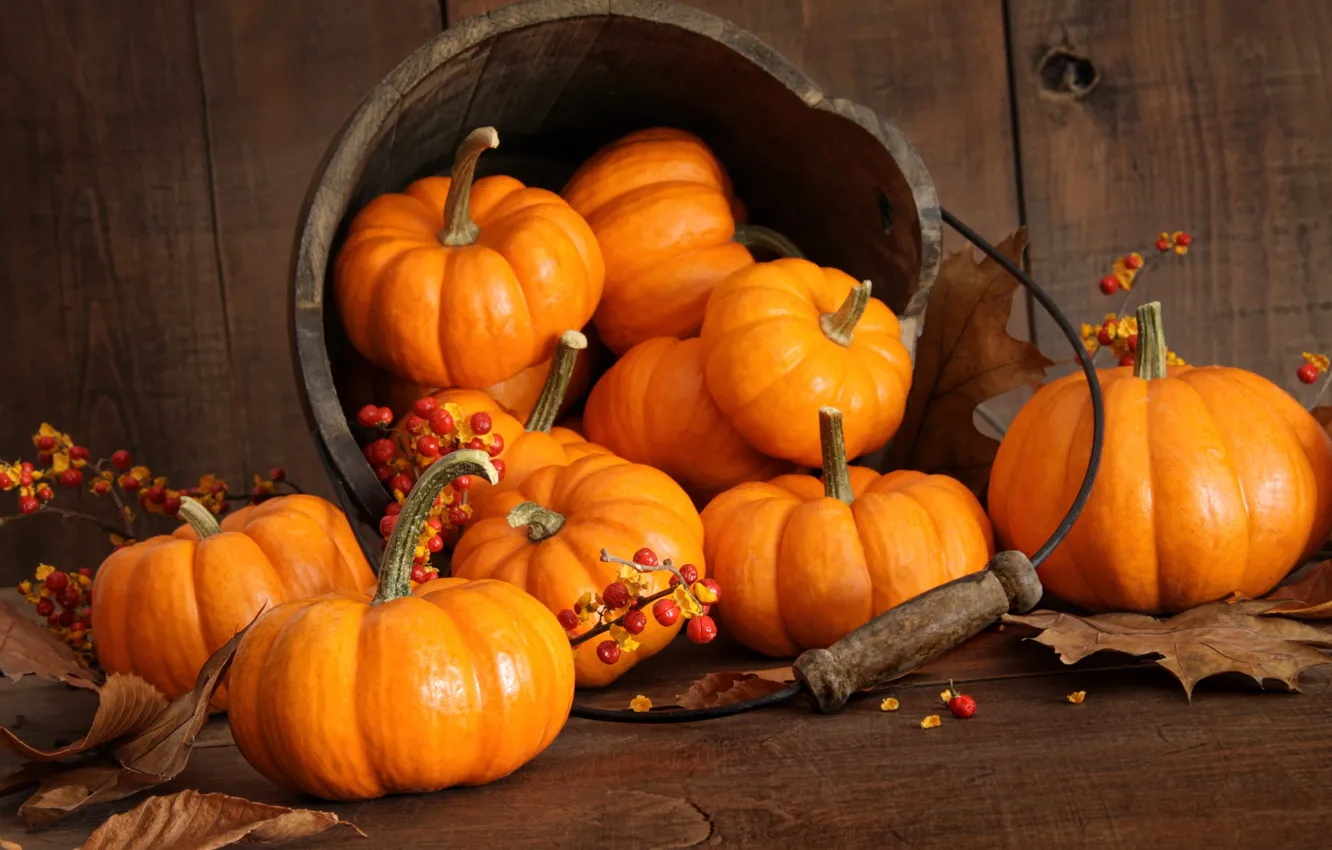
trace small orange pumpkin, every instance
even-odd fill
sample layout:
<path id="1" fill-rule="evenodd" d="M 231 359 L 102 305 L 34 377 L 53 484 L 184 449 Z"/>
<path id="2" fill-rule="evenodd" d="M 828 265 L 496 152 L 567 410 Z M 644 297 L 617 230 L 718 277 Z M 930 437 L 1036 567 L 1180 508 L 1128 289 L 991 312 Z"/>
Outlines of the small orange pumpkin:
<path id="1" fill-rule="evenodd" d="M 113 552 L 97 570 L 92 588 L 94 599 L 92 623 L 99 663 L 109 673 L 135 673 L 172 699 L 193 689 L 198 673 L 211 654 L 231 639 L 237 630 L 251 621 L 264 607 L 340 589 L 358 591 L 375 580 L 345 515 L 333 505 L 317 496 L 298 494 L 272 498 L 240 510 L 219 523 L 208 509 L 189 497 L 182 497 L 181 516 L 187 520 L 173 534 L 156 536 Z M 227 689 L 220 686 L 210 706 L 216 711 L 227 708 Z"/>
<path id="2" fill-rule="evenodd" d="M 817 406 L 834 406 L 844 413 L 847 456 L 856 457 L 883 446 L 896 432 L 903 418 L 912 376 L 912 361 L 901 340 L 901 328 L 895 315 L 881 302 L 870 297 L 869 281 L 859 284 L 843 272 L 799 259 L 785 258 L 744 268 L 717 286 L 709 301 L 702 332 L 708 389 L 719 408 L 744 438 L 763 454 L 814 467 L 821 462 L 819 430 L 808 411 Z"/>
<path id="3" fill-rule="evenodd" d="M 502 478 L 497 486 L 482 484 L 469 491 L 468 500 L 476 512 L 493 496 L 517 488 L 532 472 L 549 465 L 564 465 L 584 455 L 607 452 L 600 446 L 588 442 L 576 431 L 553 425 L 566 393 L 580 353 L 588 345 L 584 335 L 576 331 L 566 331 L 561 336 L 542 392 L 525 423 L 521 423 L 497 402 L 480 392 L 465 390 L 445 390 L 430 396 L 438 407 L 457 405 L 455 419 L 469 424 L 476 413 L 487 413 L 491 420 L 487 451 L 503 463 Z M 414 439 L 405 431 L 405 418 L 398 423 L 396 431 L 398 445 L 404 452 L 413 453 Z M 417 457 L 418 464 L 425 459 Z"/>
<path id="4" fill-rule="evenodd" d="M 669 474 L 702 504 L 721 491 L 744 481 L 765 480 L 788 470 L 791 464 L 765 456 L 753 447 L 732 427 L 713 401 L 705 383 L 702 342 L 698 339 L 679 340 L 662 336 L 639 344 L 629 351 L 600 378 L 589 395 L 584 412 L 585 433 L 590 440 L 631 461 L 651 465 Z M 698 448 L 707 447 L 707 452 L 701 455 Z"/>
<path id="5" fill-rule="evenodd" d="M 542 752 L 563 728 L 573 701 L 574 671 L 568 637 L 553 615 L 522 590 L 504 582 L 440 579 L 409 589 L 414 546 L 432 502 L 445 484 L 462 473 L 495 478 L 495 470 L 482 451 L 459 450 L 433 464 L 406 501 L 390 538 L 374 597 L 347 592 L 283 604 L 259 619 L 240 640 L 229 675 L 231 693 L 230 728 L 241 753 L 261 774 L 282 787 L 331 800 L 361 800 L 397 793 L 424 793 L 458 785 L 477 785 L 503 778 Z"/>
<path id="6" fill-rule="evenodd" d="M 1039 568 L 1040 579 L 1049 592 L 1092 611 L 1177 612 L 1239 592 L 1255 598 L 1265 595 L 1293 568 L 1326 541 L 1332 525 L 1332 440 L 1290 395 L 1258 375 L 1237 368 L 1168 366 L 1158 303 L 1139 307 L 1136 366 L 1097 371 L 1104 395 L 1106 433 L 1100 466 L 1090 497 L 1067 537 Z M 1081 484 L 1090 453 L 1092 416 L 1086 378 L 1079 372 L 1045 385 L 1023 406 L 1002 441 L 993 466 L 988 495 L 990 513 L 1003 548 L 1034 552 L 1060 524 Z"/>
<path id="7" fill-rule="evenodd" d="M 881 475 L 868 468 L 847 466 L 839 410 L 822 407 L 818 419 L 825 449 L 823 481 L 807 475 L 785 475 L 766 483 L 745 483 L 716 497 L 703 512 L 707 558 L 714 577 L 725 592 L 718 609 L 727 630 L 742 644 L 770 656 L 790 656 L 811 648 L 826 648 L 880 613 L 939 585 L 984 568 L 995 550 L 991 525 L 978 501 L 963 484 L 947 476 L 900 470 Z"/>
<path id="8" fill-rule="evenodd" d="M 599 593 L 619 577 L 618 567 L 600 560 L 601 549 L 624 558 L 645 546 L 680 565 L 692 562 L 704 577 L 703 527 L 698 513 L 681 487 L 661 471 L 607 454 L 585 456 L 565 466 L 549 466 L 533 473 L 517 488 L 488 501 L 453 552 L 452 575 L 472 579 L 497 578 L 521 586 L 553 611 L 571 608 L 584 593 Z M 666 646 L 680 629 L 683 619 L 667 627 L 650 617 L 645 630 L 635 637 L 641 645 L 609 666 L 598 659 L 594 640 L 579 645 L 576 656 L 577 683 L 583 687 L 602 687 Z M 654 572 L 644 575 L 650 593 L 667 588 L 670 574 Z M 572 634 L 580 634 L 593 626 L 589 623 Z"/>
<path id="9" fill-rule="evenodd" d="M 345 414 L 352 420 L 364 405 L 386 406 L 399 416 L 410 412 L 416 400 L 438 392 L 441 388 L 424 386 L 401 379 L 359 358 L 354 365 L 340 373 L 338 392 Z M 486 387 L 482 391 L 496 401 L 501 407 L 520 419 L 526 418 L 534 406 L 548 375 L 552 361 L 548 360 L 522 371 L 512 378 Z M 587 390 L 590 382 L 590 358 L 578 358 L 560 413 L 567 412 Z"/>
<path id="10" fill-rule="evenodd" d="M 595 324 L 604 343 L 618 356 L 643 340 L 658 336 L 688 337 L 697 335 L 711 288 L 733 272 L 755 262 L 746 247 L 735 240 L 737 218 L 742 217 L 727 173 L 706 144 L 695 136 L 678 129 L 652 128 L 629 134 L 597 152 L 579 168 L 562 191 L 563 198 L 588 221 L 602 249 L 606 271 L 604 294 L 595 314 Z"/>
<path id="11" fill-rule="evenodd" d="M 460 146 L 451 178 L 429 177 L 414 182 L 404 192 L 377 196 L 355 216 L 334 268 L 334 292 L 343 323 L 353 345 L 365 358 L 400 377 L 423 386 L 481 388 L 501 382 L 550 357 L 557 335 L 567 327 L 582 327 L 591 317 L 601 296 L 605 273 L 600 249 L 587 223 L 559 196 L 500 174 L 472 182 L 480 152 L 499 144 L 493 127 L 470 133 Z"/>

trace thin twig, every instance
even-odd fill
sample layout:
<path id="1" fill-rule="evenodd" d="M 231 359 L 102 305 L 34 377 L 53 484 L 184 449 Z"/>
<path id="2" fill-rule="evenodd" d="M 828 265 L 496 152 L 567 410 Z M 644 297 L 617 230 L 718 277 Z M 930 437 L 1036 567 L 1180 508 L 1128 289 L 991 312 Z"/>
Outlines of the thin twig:
<path id="1" fill-rule="evenodd" d="M 620 624 L 629 611 L 637 609 L 657 600 L 673 594 L 676 587 L 672 586 L 653 594 L 642 598 L 632 605 L 622 614 L 612 620 L 599 624 L 589 631 L 570 640 L 571 647 L 576 647 L 589 640 L 607 632 L 611 626 Z"/>
<path id="2" fill-rule="evenodd" d="M 74 520 L 86 522 L 97 526 L 110 534 L 120 534 L 122 529 L 100 518 L 87 514 L 56 507 L 46 506 L 32 513 L 22 513 L 0 517 L 0 527 L 15 521 L 45 514 L 52 514 L 66 520 Z"/>

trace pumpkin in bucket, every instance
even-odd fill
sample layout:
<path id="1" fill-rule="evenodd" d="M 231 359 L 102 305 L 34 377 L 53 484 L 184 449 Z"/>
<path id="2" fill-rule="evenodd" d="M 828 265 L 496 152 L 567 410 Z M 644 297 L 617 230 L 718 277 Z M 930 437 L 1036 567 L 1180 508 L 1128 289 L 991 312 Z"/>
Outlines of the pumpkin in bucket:
<path id="1" fill-rule="evenodd" d="M 229 675 L 231 731 L 242 754 L 262 775 L 283 787 L 331 800 L 371 799 L 393 793 L 423 793 L 458 785 L 478 785 L 502 778 L 537 756 L 554 740 L 567 719 L 573 701 L 574 667 L 567 634 L 550 611 L 518 587 L 505 582 L 438 579 L 411 590 L 410 574 L 416 541 L 435 497 L 446 484 L 464 473 L 495 480 L 495 471 L 484 452 L 463 449 L 438 460 L 424 474 L 404 505 L 390 538 L 374 596 L 348 592 L 283 604 L 264 615 L 248 630 L 237 649 Z"/>
<path id="2" fill-rule="evenodd" d="M 880 301 L 871 297 L 869 281 L 858 283 L 843 272 L 796 258 L 784 258 L 743 268 L 716 287 L 709 300 L 701 334 L 709 393 L 738 433 L 763 454 L 815 467 L 822 461 L 819 427 L 808 411 L 821 406 L 837 407 L 843 414 L 847 456 L 853 458 L 881 447 L 895 434 L 902 421 L 912 378 L 912 360 L 901 340 L 901 327 L 895 315 Z"/>
<path id="3" fill-rule="evenodd" d="M 451 177 L 426 177 L 411 184 L 404 192 L 379 195 L 355 216 L 334 265 L 333 290 L 343 323 L 354 347 L 367 359 L 399 377 L 424 386 L 480 389 L 504 381 L 550 357 L 560 331 L 588 323 L 601 296 L 605 276 L 601 250 L 588 224 L 560 196 L 501 175 L 472 180 L 480 153 L 499 144 L 497 132 L 488 126 L 469 133 L 458 150 Z"/>
<path id="4" fill-rule="evenodd" d="M 1159 303 L 1139 307 L 1136 365 L 1099 371 L 1107 428 L 1099 472 L 1085 507 L 1067 537 L 1040 567 L 1040 580 L 1051 593 L 1092 611 L 1179 612 L 1238 592 L 1260 598 L 1327 539 L 1332 523 L 1332 439 L 1290 395 L 1264 378 L 1239 368 L 1168 366 Z M 1091 448 L 1090 393 L 1081 372 L 1046 384 L 1019 412 L 998 449 L 989 486 L 989 512 L 1002 546 L 1031 552 L 1045 540 L 1063 518 L 1082 480 L 1068 471 L 1085 469 Z"/>

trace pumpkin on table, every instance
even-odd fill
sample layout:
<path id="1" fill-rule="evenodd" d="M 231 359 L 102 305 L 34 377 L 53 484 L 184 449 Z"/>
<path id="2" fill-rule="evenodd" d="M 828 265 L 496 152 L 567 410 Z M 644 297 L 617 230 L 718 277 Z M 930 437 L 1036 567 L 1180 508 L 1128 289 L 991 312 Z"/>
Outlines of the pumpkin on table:
<path id="1" fill-rule="evenodd" d="M 991 525 L 975 496 L 962 483 L 945 476 L 902 470 L 882 475 L 864 467 L 847 467 L 839 410 L 822 407 L 817 419 L 823 442 L 823 481 L 808 475 L 784 475 L 765 483 L 744 483 L 718 496 L 703 511 L 706 556 L 713 576 L 726 591 L 717 609 L 727 630 L 742 644 L 770 656 L 791 656 L 809 648 L 826 648 L 880 613 L 939 585 L 984 568 L 995 550 Z"/>
<path id="2" fill-rule="evenodd" d="M 705 574 L 702 521 L 686 493 L 666 473 L 607 454 L 593 454 L 563 466 L 548 466 L 533 473 L 518 487 L 487 502 L 453 552 L 452 575 L 469 579 L 496 578 L 524 587 L 554 613 L 571 607 L 586 593 L 599 593 L 619 577 L 617 566 L 599 560 L 602 549 L 621 556 L 646 547 L 679 566 L 694 564 L 701 579 Z M 650 616 L 645 629 L 635 637 L 641 646 L 608 665 L 598 658 L 593 640 L 577 648 L 576 666 L 578 686 L 599 687 L 609 683 L 641 661 L 663 649 L 679 631 L 683 618 L 666 627 Z M 667 572 L 652 572 L 642 576 L 650 594 L 667 588 L 670 576 Z M 580 634 L 593 626 L 589 622 L 571 634 Z"/>
<path id="3" fill-rule="evenodd" d="M 434 580 L 411 590 L 410 577 L 414 547 L 432 502 L 445 484 L 463 473 L 495 480 L 495 471 L 483 451 L 460 450 L 432 464 L 408 499 L 393 528 L 373 599 L 362 593 L 335 594 L 284 604 L 260 618 L 241 639 L 229 675 L 231 693 L 230 726 L 240 752 L 261 774 L 283 787 L 331 800 L 353 800 L 487 783 L 506 776 L 542 752 L 563 728 L 573 702 L 574 668 L 567 635 L 552 613 L 518 587 L 499 581 Z"/>
<path id="4" fill-rule="evenodd" d="M 558 334 L 567 327 L 583 327 L 597 306 L 604 282 L 604 266 L 597 240 L 583 218 L 555 193 L 525 186 L 511 176 L 495 175 L 472 182 L 479 154 L 499 144 L 493 127 L 469 133 L 459 149 L 451 177 L 426 177 L 411 184 L 405 192 L 379 195 L 355 216 L 335 264 L 333 287 L 342 320 L 352 344 L 365 358 L 396 375 L 423 386 L 483 388 L 511 378 L 550 357 Z"/>
<path id="5" fill-rule="evenodd" d="M 1088 501 L 1066 539 L 1039 568 L 1040 580 L 1051 593 L 1093 611 L 1177 612 L 1239 592 L 1256 598 L 1264 595 L 1327 539 L 1332 523 L 1332 440 L 1289 394 L 1259 375 L 1235 368 L 1168 366 L 1159 304 L 1139 307 L 1136 365 L 1098 371 L 1104 397 L 1106 430 L 1101 465 Z M 1047 384 L 1019 412 L 998 449 L 989 486 L 989 510 L 1002 546 L 1030 552 L 1040 546 L 1062 520 L 1080 485 L 1091 447 L 1091 395 L 1080 372 Z"/>
<path id="6" fill-rule="evenodd" d="M 895 434 L 902 421 L 912 376 L 911 358 L 901 340 L 901 327 L 895 315 L 880 301 L 870 296 L 870 282 L 857 283 L 845 273 L 800 259 L 785 258 L 744 268 L 714 288 L 701 331 L 707 384 L 713 400 L 738 433 L 763 454 L 814 467 L 822 461 L 818 424 L 808 411 L 823 405 L 843 411 L 847 455 L 854 458 L 881 447 Z"/>
<path id="7" fill-rule="evenodd" d="M 191 690 L 205 661 L 265 607 L 336 590 L 359 591 L 375 578 L 342 511 L 317 496 L 297 494 L 272 498 L 234 512 L 220 523 L 206 507 L 185 496 L 179 513 L 187 522 L 170 535 L 159 535 L 115 551 L 97 570 L 91 592 L 96 600 L 91 618 L 99 664 L 109 673 L 135 673 L 172 699 Z M 218 689 L 210 707 L 224 711 L 228 701 L 226 686 Z"/>
<path id="8" fill-rule="evenodd" d="M 629 460 L 653 466 L 667 473 L 703 504 L 719 492 L 744 481 L 765 480 L 786 471 L 792 464 L 763 455 L 743 438 L 718 409 L 707 388 L 704 372 L 703 346 L 699 339 L 677 340 L 666 336 L 642 342 L 624 355 L 598 381 L 587 399 L 583 420 L 588 439 Z"/>
<path id="9" fill-rule="evenodd" d="M 763 246 L 788 255 L 799 252 L 779 236 L 763 228 L 736 226 L 744 214 L 725 169 L 702 139 L 681 129 L 652 128 L 634 132 L 602 148 L 582 165 L 566 185 L 561 195 L 588 221 L 601 247 L 606 269 L 605 290 L 594 320 L 602 340 L 617 355 L 648 339 L 659 336 L 695 337 L 702 323 L 705 305 L 713 287 L 733 272 L 755 262 L 746 245 Z"/>

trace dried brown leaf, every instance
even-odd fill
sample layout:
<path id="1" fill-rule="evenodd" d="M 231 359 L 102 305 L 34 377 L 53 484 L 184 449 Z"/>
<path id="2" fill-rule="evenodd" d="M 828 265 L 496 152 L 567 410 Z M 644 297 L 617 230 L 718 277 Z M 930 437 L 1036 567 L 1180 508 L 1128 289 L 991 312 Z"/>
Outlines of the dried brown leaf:
<path id="1" fill-rule="evenodd" d="M 748 672 L 722 672 L 709 674 L 692 683 L 686 692 L 676 697 L 677 704 L 686 709 L 708 708 L 731 704 L 767 695 L 785 689 L 793 680 L 793 673 L 790 667 L 771 670 Z"/>
<path id="2" fill-rule="evenodd" d="M 208 717 L 208 705 L 227 670 L 247 626 L 210 657 L 200 672 L 194 689 L 172 701 L 147 723 L 136 721 L 140 731 L 114 747 L 111 758 L 101 757 L 85 760 L 69 767 L 46 763 L 33 763 L 0 782 L 0 794 L 40 781 L 38 789 L 18 810 L 30 830 L 43 828 L 72 813 L 97 803 L 118 800 L 170 780 L 184 769 L 196 736 Z"/>
<path id="3" fill-rule="evenodd" d="M 1041 631 L 1033 640 L 1053 648 L 1066 664 L 1073 664 L 1097 652 L 1108 650 L 1150 659 L 1179 678 L 1190 700 L 1193 687 L 1204 678 L 1230 672 L 1244 674 L 1263 685 L 1266 680 L 1277 680 L 1291 690 L 1298 690 L 1298 678 L 1303 671 L 1332 661 L 1320 648 L 1332 648 L 1332 634 L 1301 622 L 1260 616 L 1273 606 L 1268 600 L 1210 603 L 1162 620 L 1141 614 L 1113 613 L 1086 617 L 1044 610 L 1021 616 L 1004 615 L 1003 623 L 1028 627 Z"/>
<path id="4" fill-rule="evenodd" d="M 65 682 L 73 686 L 95 689 L 100 677 L 81 662 L 74 651 L 54 637 L 50 632 L 34 621 L 24 616 L 7 602 L 0 602 L 0 671 L 16 682 L 25 675 L 33 674 L 53 682 Z"/>
<path id="5" fill-rule="evenodd" d="M 1332 619 L 1332 559 L 1313 566 L 1300 580 L 1273 590 L 1264 600 L 1280 600 L 1277 604 L 1266 609 L 1263 613 L 1269 615 L 1278 615 L 1303 619 Z"/>
<path id="6" fill-rule="evenodd" d="M 1053 364 L 1031 343 L 1014 339 L 1006 332 L 1018 282 L 988 257 L 977 263 L 970 247 L 945 258 L 931 292 L 918 345 L 912 386 L 904 419 L 887 453 L 888 468 L 903 468 L 954 475 L 976 493 L 984 492 L 999 443 L 978 431 L 972 422 L 976 405 L 1024 385 L 1036 385 L 1044 380 L 1046 368 Z M 1003 255 L 1018 263 L 1028 241 L 1024 227 L 996 246 Z"/>
<path id="7" fill-rule="evenodd" d="M 39 750 L 24 743 L 10 729 L 0 727 L 0 747 L 34 761 L 55 761 L 116 740 L 137 734 L 147 728 L 167 706 L 167 700 L 154 686 L 132 674 L 113 674 L 98 691 L 100 701 L 89 732 L 85 737 L 67 746 L 51 751 Z"/>
<path id="8" fill-rule="evenodd" d="M 262 804 L 224 794 L 187 790 L 172 795 L 152 797 L 128 812 L 111 817 L 92 834 L 80 850 L 213 850 L 241 841 L 282 841 L 315 835 L 337 826 L 347 827 L 361 837 L 366 837 L 356 825 L 331 813 Z"/>

